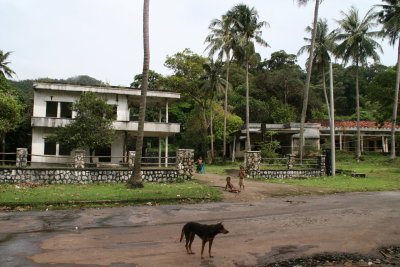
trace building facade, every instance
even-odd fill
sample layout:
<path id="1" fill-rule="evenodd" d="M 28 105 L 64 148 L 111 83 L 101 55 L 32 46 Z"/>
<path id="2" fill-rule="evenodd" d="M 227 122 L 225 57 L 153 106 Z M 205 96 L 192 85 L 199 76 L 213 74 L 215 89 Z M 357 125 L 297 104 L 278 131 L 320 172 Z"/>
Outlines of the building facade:
<path id="1" fill-rule="evenodd" d="M 32 133 L 31 159 L 32 165 L 51 164 L 70 164 L 73 160 L 73 151 L 69 151 L 57 144 L 46 141 L 46 137 L 54 133 L 56 127 L 63 127 L 72 121 L 76 115 L 71 109 L 73 103 L 77 101 L 82 93 L 90 91 L 105 99 L 108 104 L 116 106 L 116 120 L 112 123 L 115 130 L 115 137 L 113 142 L 110 147 L 95 152 L 99 157 L 92 158 L 94 163 L 99 162 L 113 164 L 119 164 L 127 162 L 128 154 L 138 130 L 138 121 L 130 111 L 132 107 L 139 107 L 141 90 L 137 89 L 122 87 L 108 86 L 88 86 L 52 83 L 34 83 L 34 90 L 33 114 L 31 119 Z M 166 155 L 168 155 L 168 137 L 176 134 L 180 132 L 180 124 L 169 122 L 169 115 L 168 113 L 169 105 L 180 98 L 180 94 L 171 92 L 161 91 L 148 91 L 147 96 L 147 106 L 152 107 L 159 112 L 158 117 L 158 121 L 150 122 L 145 122 L 144 129 L 144 136 L 158 139 L 159 146 L 158 149 L 161 162 L 161 150 Z M 163 161 L 168 162 L 168 156 Z"/>
<path id="2" fill-rule="evenodd" d="M 259 150 L 258 143 L 269 140 L 263 140 L 266 131 L 271 131 L 275 132 L 273 139 L 280 142 L 280 148 L 277 152 L 282 155 L 291 154 L 297 155 L 298 151 L 299 141 L 300 123 L 274 124 L 251 123 L 249 126 L 251 143 L 251 150 Z M 360 121 L 361 143 L 361 151 L 389 152 L 389 144 L 391 132 L 391 122 L 385 122 L 382 126 L 374 121 Z M 311 151 L 317 151 L 325 148 L 329 148 L 330 138 L 330 125 L 328 120 L 316 120 L 309 123 L 305 123 L 304 134 L 306 147 Z M 335 121 L 335 146 L 337 150 L 343 150 L 352 151 L 356 149 L 356 140 L 357 128 L 356 121 Z M 234 134 L 234 140 L 230 148 L 233 158 L 237 157 L 241 158 L 247 150 L 245 146 L 246 142 L 246 133 L 244 128 Z M 396 133 L 400 133 L 400 126 L 397 126 Z"/>

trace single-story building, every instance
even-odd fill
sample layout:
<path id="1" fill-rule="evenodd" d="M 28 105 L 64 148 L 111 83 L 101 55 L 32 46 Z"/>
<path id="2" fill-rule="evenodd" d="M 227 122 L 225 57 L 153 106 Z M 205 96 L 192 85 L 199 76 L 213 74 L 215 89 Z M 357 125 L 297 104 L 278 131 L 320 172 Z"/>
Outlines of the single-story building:
<path id="1" fill-rule="evenodd" d="M 297 154 L 299 142 L 300 123 L 272 124 L 250 123 L 249 127 L 251 143 L 251 150 L 259 150 L 258 143 L 262 142 L 266 131 L 272 131 L 276 133 L 272 138 L 280 142 L 281 147 L 277 152 L 282 155 L 291 154 Z M 391 122 L 385 122 L 382 126 L 373 121 L 360 121 L 361 141 L 361 147 L 362 151 L 366 151 L 389 152 L 389 144 L 391 132 Z M 309 123 L 305 123 L 304 128 L 304 134 L 306 146 L 311 147 L 315 150 L 319 150 L 323 148 L 328 148 L 330 136 L 330 125 L 328 120 L 316 120 Z M 357 132 L 356 121 L 335 121 L 335 136 L 336 148 L 339 150 L 355 150 L 356 144 L 356 136 Z M 234 134 L 234 140 L 230 148 L 233 157 L 243 157 L 246 150 L 246 130 L 244 125 L 241 129 Z M 396 133 L 400 133 L 400 126 L 397 126 Z"/>

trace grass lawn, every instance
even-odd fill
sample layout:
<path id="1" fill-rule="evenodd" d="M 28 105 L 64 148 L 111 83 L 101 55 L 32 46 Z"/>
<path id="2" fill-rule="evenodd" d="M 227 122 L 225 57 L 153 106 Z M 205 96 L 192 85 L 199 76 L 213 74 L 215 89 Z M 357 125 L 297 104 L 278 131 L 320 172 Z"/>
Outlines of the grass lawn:
<path id="1" fill-rule="evenodd" d="M 306 180 L 281 180 L 277 179 L 267 180 L 270 182 L 317 187 L 328 188 L 335 192 L 354 192 L 373 191 L 396 190 L 400 190 L 400 161 L 389 162 L 387 156 L 376 153 L 367 153 L 362 156 L 364 160 L 357 163 L 354 157 L 354 153 L 345 152 L 337 153 L 336 169 L 350 170 L 366 174 L 366 178 L 356 178 L 343 174 L 332 177 L 310 178 Z"/>
<path id="2" fill-rule="evenodd" d="M 38 209 L 49 208 L 64 208 L 68 206 L 76 207 L 81 206 L 89 207 L 97 206 L 124 205 L 141 204 L 151 202 L 152 205 L 160 204 L 173 203 L 208 201 L 215 201 L 220 199 L 220 190 L 199 184 L 194 181 L 188 181 L 183 183 L 165 183 L 161 184 L 155 183 L 144 183 L 144 188 L 140 189 L 129 189 L 123 184 L 99 184 L 77 185 L 42 185 L 35 187 L 28 187 L 21 185 L 0 185 L 0 209 L 20 208 L 27 209 L 33 208 Z M 84 203 L 86 202 L 95 202 L 93 203 Z"/>

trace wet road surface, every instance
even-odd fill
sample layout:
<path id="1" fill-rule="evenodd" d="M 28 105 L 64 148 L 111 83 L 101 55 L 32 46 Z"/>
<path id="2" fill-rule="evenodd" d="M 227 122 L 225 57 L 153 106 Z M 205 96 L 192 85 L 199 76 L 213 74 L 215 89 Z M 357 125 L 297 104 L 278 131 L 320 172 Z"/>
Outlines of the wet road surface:
<path id="1" fill-rule="evenodd" d="M 246 201 L 180 205 L 129 207 L 100 209 L 30 212 L 0 212 L 0 266 L 158 266 L 247 266 L 284 260 L 290 258 L 328 252 L 374 254 L 379 246 L 400 245 L 400 191 L 386 192 L 358 193 L 315 196 L 288 197 Z M 230 232 L 226 235 L 218 235 L 214 241 L 212 251 L 215 258 L 200 259 L 201 241 L 196 236 L 192 248 L 196 255 L 187 255 L 183 244 L 178 241 L 183 224 L 189 221 L 195 221 L 203 223 L 216 223 L 223 220 L 225 226 Z"/>

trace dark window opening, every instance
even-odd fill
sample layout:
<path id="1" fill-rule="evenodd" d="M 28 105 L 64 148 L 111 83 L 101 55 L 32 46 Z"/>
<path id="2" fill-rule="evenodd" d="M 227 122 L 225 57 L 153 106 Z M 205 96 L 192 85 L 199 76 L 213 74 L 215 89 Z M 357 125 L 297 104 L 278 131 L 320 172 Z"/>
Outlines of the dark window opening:
<path id="1" fill-rule="evenodd" d="M 59 155 L 68 156 L 70 155 L 70 151 L 68 147 L 64 145 L 60 144 L 59 145 Z"/>
<path id="2" fill-rule="evenodd" d="M 44 146 L 44 154 L 47 155 L 56 155 L 56 142 L 47 140 L 48 139 L 45 139 Z"/>
<path id="3" fill-rule="evenodd" d="M 61 118 L 72 118 L 72 103 L 70 102 L 61 102 L 61 109 L 60 114 Z"/>
<path id="4" fill-rule="evenodd" d="M 95 153 L 99 158 L 99 162 L 111 162 L 111 147 L 106 147 L 102 148 L 96 149 Z"/>
<path id="5" fill-rule="evenodd" d="M 47 101 L 46 104 L 46 117 L 57 117 L 58 103 L 59 102 Z"/>

